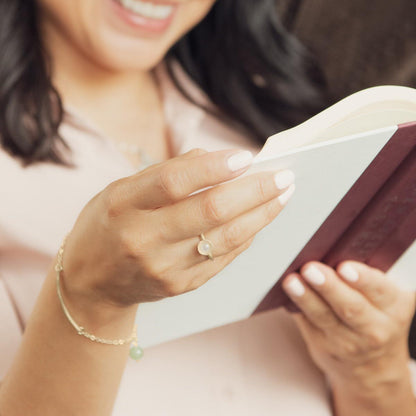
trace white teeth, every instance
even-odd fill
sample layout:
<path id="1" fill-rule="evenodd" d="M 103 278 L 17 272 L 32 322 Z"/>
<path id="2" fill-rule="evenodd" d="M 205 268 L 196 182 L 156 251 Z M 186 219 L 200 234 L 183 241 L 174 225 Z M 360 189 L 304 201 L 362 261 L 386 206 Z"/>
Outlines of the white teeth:
<path id="1" fill-rule="evenodd" d="M 120 3 L 128 10 L 141 15 L 149 18 L 163 20 L 169 17 L 169 16 L 173 11 L 173 6 L 156 4 L 148 1 L 134 0 L 120 0 Z"/>

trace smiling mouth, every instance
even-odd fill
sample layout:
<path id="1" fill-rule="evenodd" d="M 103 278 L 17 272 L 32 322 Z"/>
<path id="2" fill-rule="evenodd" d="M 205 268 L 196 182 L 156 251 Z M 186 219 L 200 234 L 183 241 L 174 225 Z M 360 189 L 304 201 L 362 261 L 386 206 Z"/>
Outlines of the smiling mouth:
<path id="1" fill-rule="evenodd" d="M 174 11 L 174 6 L 172 5 L 156 3 L 148 1 L 134 0 L 118 0 L 119 4 L 125 9 L 130 12 L 142 17 L 150 19 L 159 20 L 165 20 L 171 17 Z"/>

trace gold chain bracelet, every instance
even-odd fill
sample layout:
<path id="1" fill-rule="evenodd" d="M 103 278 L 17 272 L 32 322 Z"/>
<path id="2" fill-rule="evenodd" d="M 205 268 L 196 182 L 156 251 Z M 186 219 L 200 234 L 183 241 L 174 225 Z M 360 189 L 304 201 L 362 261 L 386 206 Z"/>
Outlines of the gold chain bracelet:
<path id="1" fill-rule="evenodd" d="M 125 339 L 116 339 L 112 340 L 103 338 L 93 335 L 88 332 L 81 326 L 77 324 L 69 312 L 64 302 L 60 284 L 61 272 L 63 272 L 63 259 L 64 249 L 67 237 L 66 236 L 58 252 L 57 258 L 57 262 L 55 266 L 56 276 L 57 294 L 63 311 L 66 317 L 77 333 L 79 335 L 83 336 L 91 341 L 103 344 L 116 346 L 120 346 L 128 344 L 132 344 L 129 353 L 130 357 L 135 360 L 139 360 L 143 355 L 143 349 L 138 345 L 137 332 L 137 328 L 136 324 L 130 337 Z"/>

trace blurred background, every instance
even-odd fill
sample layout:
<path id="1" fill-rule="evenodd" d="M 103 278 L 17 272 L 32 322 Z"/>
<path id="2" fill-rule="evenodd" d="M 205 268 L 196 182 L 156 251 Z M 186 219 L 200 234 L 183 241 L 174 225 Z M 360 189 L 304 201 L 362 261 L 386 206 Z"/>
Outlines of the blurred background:
<path id="1" fill-rule="evenodd" d="M 326 76 L 331 95 L 337 100 L 356 91 L 372 86 L 384 84 L 391 84 L 416 87 L 416 0 L 376 0 L 372 1 L 350 0 L 277 0 L 277 6 L 282 21 L 286 28 L 297 36 L 306 47 L 314 54 Z"/>

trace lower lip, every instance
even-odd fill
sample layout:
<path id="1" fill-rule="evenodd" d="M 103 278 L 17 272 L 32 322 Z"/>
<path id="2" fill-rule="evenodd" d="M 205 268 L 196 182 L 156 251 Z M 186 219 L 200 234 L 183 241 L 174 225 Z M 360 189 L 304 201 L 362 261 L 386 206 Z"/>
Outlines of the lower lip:
<path id="1" fill-rule="evenodd" d="M 118 17 L 130 26 L 145 32 L 156 34 L 160 34 L 166 31 L 170 25 L 173 19 L 176 10 L 175 6 L 172 13 L 165 19 L 154 19 L 136 14 L 123 7 L 117 0 L 111 0 L 114 10 Z"/>

